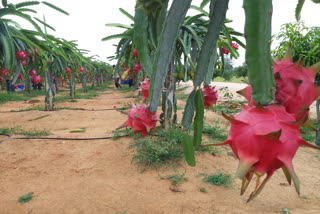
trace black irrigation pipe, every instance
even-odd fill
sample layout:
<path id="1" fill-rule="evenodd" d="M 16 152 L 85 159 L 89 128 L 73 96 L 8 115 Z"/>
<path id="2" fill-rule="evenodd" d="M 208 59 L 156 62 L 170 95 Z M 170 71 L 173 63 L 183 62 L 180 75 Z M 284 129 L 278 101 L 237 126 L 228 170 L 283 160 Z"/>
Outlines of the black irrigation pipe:
<path id="1" fill-rule="evenodd" d="M 34 139 L 51 140 L 72 140 L 76 141 L 89 140 L 97 140 L 112 139 L 112 137 L 107 137 L 91 138 L 63 138 L 55 137 L 57 138 L 51 137 L 18 137 L 16 138 L 11 138 L 14 139 L 19 139 L 30 140 Z M 0 134 L 0 136 L 3 135 L 3 136 L 7 136 L 7 138 L 2 140 L 0 140 L 0 143 L 5 142 L 3 141 L 9 140 L 12 136 L 9 134 Z"/>
<path id="2" fill-rule="evenodd" d="M 57 109 L 53 111 L 71 110 L 87 111 L 109 111 L 113 110 L 117 111 L 121 111 L 123 110 L 119 108 L 103 109 L 91 109 L 75 108 L 69 108 L 71 109 L 65 108 L 67 109 Z M 38 111 L 49 112 L 45 110 L 22 110 L 20 111 L 0 111 L 0 113 L 16 113 L 23 112 L 34 111 Z"/>
<path id="3" fill-rule="evenodd" d="M 9 134 L 0 134 L 0 136 L 6 136 L 8 137 L 2 140 L 0 140 L 0 144 L 1 143 L 5 141 L 10 139 L 11 137 L 11 135 Z"/>

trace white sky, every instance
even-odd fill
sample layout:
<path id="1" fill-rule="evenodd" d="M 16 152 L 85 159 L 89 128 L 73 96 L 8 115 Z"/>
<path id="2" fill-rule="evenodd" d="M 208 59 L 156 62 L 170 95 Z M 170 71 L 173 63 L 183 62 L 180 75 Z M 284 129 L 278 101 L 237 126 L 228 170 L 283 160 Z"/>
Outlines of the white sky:
<path id="1" fill-rule="evenodd" d="M 115 62 L 109 62 L 106 57 L 113 55 L 115 51 L 113 44 L 117 44 L 117 40 L 112 40 L 104 42 L 100 40 L 107 36 L 123 32 L 125 29 L 110 27 L 106 27 L 105 24 L 110 23 L 120 23 L 129 25 L 133 22 L 119 11 L 119 8 L 123 8 L 131 14 L 134 15 L 135 0 L 92 0 L 88 1 L 80 0 L 46 0 L 49 2 L 69 12 L 71 16 L 67 16 L 49 8 L 49 7 L 42 5 L 31 7 L 38 11 L 38 18 L 42 18 L 45 15 L 47 23 L 53 26 L 56 30 L 56 32 L 49 31 L 49 33 L 67 40 L 78 40 L 79 48 L 83 49 L 87 49 L 91 51 L 91 55 L 99 55 L 100 60 L 113 64 Z M 281 25 L 287 23 L 295 21 L 295 6 L 299 0 L 273 0 L 273 19 L 272 34 L 278 34 Z M 244 11 L 242 7 L 243 0 L 230 0 L 228 13 L 226 17 L 234 21 L 229 26 L 240 32 L 243 32 L 244 24 Z M 316 26 L 320 26 L 320 4 L 313 4 L 310 0 L 306 0 L 301 16 L 301 20 L 304 20 L 307 27 Z M 244 61 L 244 49 L 240 50 L 240 57 L 235 64 L 242 64 Z M 8 3 L 18 3 L 25 0 L 8 0 Z M 199 5 L 202 0 L 193 0 L 192 5 Z M 15 19 L 22 23 L 19 19 Z"/>

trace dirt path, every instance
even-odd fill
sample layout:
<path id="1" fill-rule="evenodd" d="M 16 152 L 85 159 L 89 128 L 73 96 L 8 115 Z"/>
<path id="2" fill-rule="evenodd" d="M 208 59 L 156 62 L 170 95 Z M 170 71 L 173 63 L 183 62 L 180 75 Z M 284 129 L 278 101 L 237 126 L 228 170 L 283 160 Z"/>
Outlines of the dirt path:
<path id="1" fill-rule="evenodd" d="M 99 213 L 156 214 L 160 213 L 239 214 L 251 213 L 258 214 L 281 213 L 280 210 L 286 208 L 293 214 L 320 214 L 320 160 L 316 156 L 320 152 L 305 148 L 301 148 L 294 159 L 294 165 L 301 182 L 301 194 L 304 198 L 298 197 L 293 186 L 288 186 L 284 175 L 280 170 L 275 173 L 258 198 L 248 204 L 246 200 L 254 187 L 251 185 L 244 196 L 239 196 L 241 181 L 236 179 L 232 188 L 226 188 L 203 183 L 199 174 L 203 172 L 209 173 L 222 172 L 234 175 L 238 162 L 233 156 L 228 155 L 229 149 L 224 147 L 220 156 L 214 156 L 208 153 L 197 155 L 197 165 L 193 168 L 182 163 L 183 167 L 176 169 L 180 172 L 186 170 L 187 182 L 183 182 L 178 188 L 182 192 L 175 192 L 170 189 L 172 185 L 170 181 L 161 179 L 158 175 L 175 174 L 172 170 L 161 171 L 149 170 L 141 174 L 132 160 L 134 150 L 128 148 L 132 139 L 126 138 L 115 140 L 77 141 L 45 140 L 19 140 L 11 139 L 0 144 L 0 214 L 58 214 Z M 103 111 L 62 110 L 53 112 L 36 111 L 8 113 L 0 113 L 0 128 L 14 127 L 19 126 L 26 130 L 51 130 L 51 137 L 95 137 L 112 136 L 112 131 L 126 120 L 126 116 L 115 110 Z M 57 107 L 72 107 L 90 109 L 105 109 L 119 107 L 132 103 L 134 99 L 125 97 L 134 93 L 121 93 L 113 89 L 108 89 L 93 100 L 78 100 L 78 102 L 67 102 L 58 104 Z M 31 104 L 23 102 L 11 102 L 0 106 L 0 111 L 30 107 Z M 206 122 L 211 123 L 215 120 L 221 120 L 222 125 L 228 124 L 221 117 L 213 112 L 206 112 Z M 17 203 L 18 197 L 32 191 L 34 196 L 30 202 L 23 204 Z M 71 130 L 86 128 L 86 133 L 70 133 Z M 206 188 L 208 193 L 200 192 L 200 187 Z M 46 115 L 43 119 L 29 121 L 35 118 Z M 179 110 L 179 115 L 181 120 L 182 110 Z"/>

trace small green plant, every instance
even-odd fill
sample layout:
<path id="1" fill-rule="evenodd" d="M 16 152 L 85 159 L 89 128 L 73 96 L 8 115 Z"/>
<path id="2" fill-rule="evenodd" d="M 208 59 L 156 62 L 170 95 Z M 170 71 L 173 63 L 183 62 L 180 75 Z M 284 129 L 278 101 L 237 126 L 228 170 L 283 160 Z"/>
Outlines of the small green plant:
<path id="1" fill-rule="evenodd" d="M 79 102 L 75 99 L 73 99 L 68 102 Z"/>
<path id="2" fill-rule="evenodd" d="M 202 187 L 199 188 L 200 192 L 207 193 L 208 191 L 206 188 Z"/>
<path id="3" fill-rule="evenodd" d="M 185 173 L 181 174 L 176 174 L 165 176 L 164 178 L 169 180 L 171 181 L 173 185 L 177 186 L 181 184 L 180 183 L 183 181 L 185 181 L 189 180 L 185 177 Z"/>
<path id="4" fill-rule="evenodd" d="M 320 154 L 318 154 L 314 156 L 316 157 L 316 158 L 320 160 Z"/>
<path id="5" fill-rule="evenodd" d="M 18 135 L 35 136 L 47 136 L 51 134 L 51 132 L 47 130 L 34 130 L 36 129 L 29 131 L 24 130 L 19 126 L 15 126 L 17 127 L 9 128 L 0 128 L 0 134 L 14 134 Z"/>
<path id="6" fill-rule="evenodd" d="M 282 210 L 281 208 L 281 213 L 284 214 L 290 214 L 290 212 L 287 208 L 283 208 Z"/>
<path id="7" fill-rule="evenodd" d="M 311 200 L 311 198 L 305 195 L 299 196 L 301 199 Z"/>
<path id="8" fill-rule="evenodd" d="M 122 137 L 132 137 L 136 139 L 140 137 L 141 135 L 142 134 L 138 134 L 131 131 L 133 130 L 129 129 L 125 129 L 121 130 L 117 130 L 113 131 L 113 134 L 112 139 L 118 139 Z"/>
<path id="9" fill-rule="evenodd" d="M 203 182 L 208 183 L 219 186 L 230 187 L 232 186 L 233 180 L 230 174 L 226 174 L 222 173 L 218 172 L 220 173 L 216 173 L 209 175 L 208 175 L 205 173 L 200 173 L 205 177 L 202 180 Z"/>
<path id="10" fill-rule="evenodd" d="M 219 94 L 223 94 L 223 99 L 224 97 L 227 101 L 231 102 L 232 101 L 234 97 L 232 91 L 231 93 L 228 86 L 224 86 L 226 87 L 223 87 L 218 90 Z"/>
<path id="11" fill-rule="evenodd" d="M 205 125 L 204 130 L 203 128 L 203 133 L 207 134 L 210 137 L 214 140 L 225 141 L 228 137 L 227 133 L 221 128 L 220 128 L 219 124 L 220 122 L 216 120 L 214 126 L 209 125 Z"/>
<path id="12" fill-rule="evenodd" d="M 141 169 L 141 172 L 145 171 L 148 168 L 153 168 L 158 169 L 158 167 L 162 167 L 166 168 L 172 166 L 170 167 L 175 167 L 177 163 L 184 158 L 182 146 L 182 137 L 180 129 L 175 127 L 170 130 L 166 131 L 159 131 L 155 133 L 156 137 L 151 138 L 144 138 L 137 141 L 133 143 L 130 147 L 133 148 L 137 148 L 136 153 L 133 158 L 133 161 L 137 164 L 139 169 Z"/>
<path id="13" fill-rule="evenodd" d="M 26 194 L 21 196 L 18 198 L 18 202 L 23 204 L 31 201 L 33 197 L 33 192 L 30 192 Z"/>

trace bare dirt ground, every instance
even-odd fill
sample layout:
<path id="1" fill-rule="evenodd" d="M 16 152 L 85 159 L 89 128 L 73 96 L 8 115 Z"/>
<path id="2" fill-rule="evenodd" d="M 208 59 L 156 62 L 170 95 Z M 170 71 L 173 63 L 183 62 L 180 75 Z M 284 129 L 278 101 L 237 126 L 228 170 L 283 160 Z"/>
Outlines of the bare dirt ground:
<path id="1" fill-rule="evenodd" d="M 159 175 L 174 174 L 170 169 L 157 171 L 152 168 L 141 174 L 132 160 L 134 150 L 129 148 L 130 143 L 134 139 L 126 138 L 115 140 L 73 141 L 51 140 L 23 140 L 11 139 L 0 144 L 0 214 L 18 214 L 22 213 L 39 214 L 88 214 L 112 213 L 143 214 L 174 213 L 225 214 L 262 214 L 281 213 L 281 209 L 287 208 L 291 214 L 320 214 L 320 160 L 316 157 L 320 152 L 307 148 L 300 148 L 293 162 L 301 184 L 301 193 L 302 197 L 298 197 L 293 186 L 287 184 L 284 174 L 280 170 L 275 173 L 262 192 L 256 199 L 247 204 L 246 201 L 255 185 L 250 185 L 244 196 L 239 196 L 241 180 L 235 180 L 232 189 L 203 183 L 199 174 L 203 172 L 210 173 L 221 172 L 231 174 L 235 173 L 238 162 L 236 158 L 228 154 L 228 147 L 224 147 L 221 156 L 214 156 L 209 153 L 196 155 L 197 166 L 193 168 L 184 163 L 177 169 L 180 173 L 186 170 L 187 182 L 183 182 L 179 187 L 179 192 L 172 191 L 172 185 L 170 181 L 161 179 Z M 112 131 L 123 123 L 126 119 L 125 115 L 113 110 L 103 111 L 60 110 L 52 112 L 39 111 L 0 113 L 0 128 L 7 128 L 19 126 L 26 130 L 51 130 L 51 137 L 97 137 L 112 136 Z M 58 103 L 56 107 L 74 107 L 88 109 L 105 109 L 119 107 L 132 103 L 134 98 L 123 98 L 133 93 L 122 93 L 114 89 L 108 89 L 93 100 L 79 100 L 75 102 Z M 6 111 L 27 108 L 36 105 L 23 102 L 12 102 L 0 105 L 0 111 Z M 219 115 L 213 112 L 205 112 L 206 122 L 212 124 L 214 120 L 220 120 L 222 125 L 228 128 L 227 122 Z M 30 202 L 23 204 L 17 203 L 18 197 L 32 191 L 34 196 Z M 69 131 L 86 127 L 86 133 L 71 133 Z M 206 188 L 208 193 L 200 192 L 200 187 Z M 29 121 L 40 116 L 47 116 L 39 120 Z M 178 111 L 181 120 L 182 109 Z M 184 105 L 183 101 L 179 103 L 180 107 Z M 35 98 L 42 101 L 44 98 Z"/>

